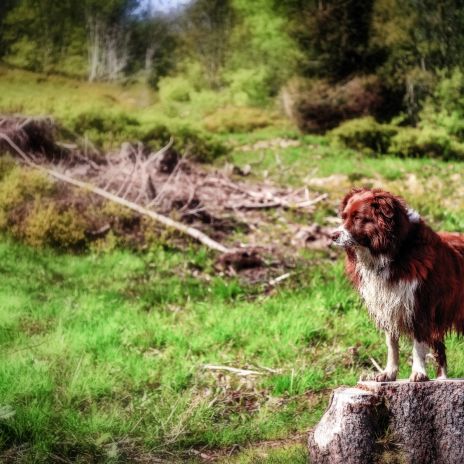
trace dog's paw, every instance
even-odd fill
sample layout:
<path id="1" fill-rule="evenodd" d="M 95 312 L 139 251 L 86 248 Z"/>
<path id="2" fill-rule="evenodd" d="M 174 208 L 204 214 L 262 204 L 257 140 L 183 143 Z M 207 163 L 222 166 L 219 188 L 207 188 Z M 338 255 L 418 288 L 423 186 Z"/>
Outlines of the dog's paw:
<path id="1" fill-rule="evenodd" d="M 422 382 L 429 381 L 429 379 L 427 375 L 423 373 L 419 372 L 415 372 L 413 371 L 410 376 L 409 379 L 411 382 Z"/>
<path id="2" fill-rule="evenodd" d="M 398 375 L 394 372 L 391 372 L 385 371 L 374 375 L 374 380 L 378 382 L 384 382 L 395 381 L 397 376 Z"/>

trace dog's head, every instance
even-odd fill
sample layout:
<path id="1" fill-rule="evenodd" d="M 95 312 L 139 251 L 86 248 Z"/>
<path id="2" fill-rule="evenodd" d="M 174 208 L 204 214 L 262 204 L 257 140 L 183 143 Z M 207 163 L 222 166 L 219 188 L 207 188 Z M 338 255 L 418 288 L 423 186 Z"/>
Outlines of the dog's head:
<path id="1" fill-rule="evenodd" d="M 419 215 L 414 211 L 408 208 L 401 198 L 379 189 L 353 189 L 343 199 L 340 206 L 340 213 L 343 223 L 332 235 L 333 244 L 346 248 L 365 247 L 374 255 L 389 254 L 396 250 L 407 235 L 412 223 L 421 221 Z"/>

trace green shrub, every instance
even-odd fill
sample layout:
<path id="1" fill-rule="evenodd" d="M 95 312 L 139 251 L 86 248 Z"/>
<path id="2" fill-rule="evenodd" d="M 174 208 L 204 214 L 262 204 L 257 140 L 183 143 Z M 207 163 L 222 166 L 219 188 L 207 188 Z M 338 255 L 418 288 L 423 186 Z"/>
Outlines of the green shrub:
<path id="1" fill-rule="evenodd" d="M 64 211 L 60 211 L 55 204 L 50 202 L 36 201 L 25 222 L 23 233 L 25 241 L 29 244 L 36 247 L 51 246 L 62 249 L 73 249 L 82 248 L 86 241 L 86 233 L 87 224 L 81 213 L 73 208 L 70 208 Z"/>
<path id="2" fill-rule="evenodd" d="M 393 136 L 398 132 L 398 128 L 391 125 L 378 123 L 372 116 L 347 121 L 343 123 L 337 128 L 331 131 L 330 136 L 337 142 L 341 143 L 349 148 L 370 153 L 387 153 Z"/>
<path id="3" fill-rule="evenodd" d="M 262 65 L 261 67 L 250 69 L 238 69 L 226 76 L 226 80 L 228 84 L 228 90 L 231 96 L 232 101 L 239 105 L 262 104 L 269 100 L 269 93 L 268 72 Z"/>
<path id="4" fill-rule="evenodd" d="M 453 159 L 464 159 L 464 144 L 457 141 L 447 133 L 445 129 L 439 128 L 426 127 L 424 128 L 403 128 L 392 138 L 389 153 L 403 157 L 432 157 L 441 158 L 446 160 Z"/>
<path id="5" fill-rule="evenodd" d="M 460 69 L 456 69 L 449 75 L 443 75 L 437 85 L 433 94 L 428 98 L 420 115 L 421 124 L 425 126 L 431 126 L 443 128 L 447 132 L 452 135 L 464 137 L 464 74 Z"/>
<path id="6" fill-rule="evenodd" d="M 8 158 L 2 158 L 1 166 L 0 199 L 0 210 L 6 214 L 26 201 L 30 201 L 37 197 L 43 196 L 51 193 L 54 188 L 53 182 L 41 172 L 34 170 L 20 167 L 15 164 Z"/>
<path id="7" fill-rule="evenodd" d="M 166 77 L 161 79 L 158 85 L 160 102 L 164 103 L 175 102 L 185 102 L 190 101 L 190 96 L 194 89 L 188 79 L 182 76 L 176 76 L 172 77 Z"/>
<path id="8" fill-rule="evenodd" d="M 157 124 L 150 126 L 142 126 L 139 121 L 123 113 L 104 113 L 91 111 L 82 113 L 73 120 L 70 125 L 72 130 L 78 134 L 87 136 L 90 141 L 100 146 L 113 146 L 118 145 L 125 141 L 135 141 L 139 140 L 146 144 L 153 150 L 157 151 L 168 143 L 172 136 L 174 140 L 174 147 L 183 154 L 187 154 L 189 158 L 201 162 L 209 162 L 228 152 L 226 146 L 213 135 L 193 128 L 186 125 L 174 125 L 170 127 L 163 124 Z"/>
<path id="9" fill-rule="evenodd" d="M 99 110 L 91 110 L 83 112 L 72 118 L 69 122 L 70 129 L 79 135 L 88 137 L 94 143 L 100 146 L 118 144 L 122 142 L 136 138 L 140 129 L 140 124 L 138 120 L 122 112 L 115 113 L 113 112 L 103 112 Z"/>
<path id="10" fill-rule="evenodd" d="M 139 138 L 152 149 L 157 150 L 166 145 L 172 136 L 174 139 L 174 146 L 182 155 L 186 156 L 190 159 L 200 162 L 210 162 L 218 157 L 227 153 L 228 149 L 224 144 L 213 135 L 199 130 L 195 130 L 188 126 L 181 126 L 171 129 L 164 125 L 160 124 L 147 129 Z"/>

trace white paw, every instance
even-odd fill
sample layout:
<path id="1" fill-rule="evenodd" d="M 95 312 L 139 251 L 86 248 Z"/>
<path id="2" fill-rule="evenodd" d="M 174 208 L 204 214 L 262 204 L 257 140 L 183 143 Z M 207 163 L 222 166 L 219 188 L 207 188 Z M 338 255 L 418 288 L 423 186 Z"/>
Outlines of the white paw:
<path id="1" fill-rule="evenodd" d="M 378 382 L 382 382 L 395 381 L 397 376 L 397 373 L 395 372 L 384 371 L 380 373 L 374 375 L 374 380 Z"/>
<path id="2" fill-rule="evenodd" d="M 429 379 L 427 375 L 426 374 L 421 372 L 417 372 L 413 371 L 410 376 L 409 379 L 411 382 L 422 382 L 429 381 Z"/>

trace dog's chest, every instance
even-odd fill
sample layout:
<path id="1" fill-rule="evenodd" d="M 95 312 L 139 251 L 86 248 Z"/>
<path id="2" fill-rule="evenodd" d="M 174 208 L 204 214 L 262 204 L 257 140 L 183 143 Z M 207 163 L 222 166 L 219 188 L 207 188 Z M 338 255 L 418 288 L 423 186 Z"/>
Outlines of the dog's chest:
<path id="1" fill-rule="evenodd" d="M 388 331 L 393 334 L 398 334 L 403 331 L 407 331 L 411 328 L 414 314 L 415 300 L 415 295 L 418 283 L 415 281 L 408 281 L 402 280 L 395 282 L 389 281 L 389 270 L 388 265 L 382 266 L 375 266 L 358 261 L 357 270 L 360 280 L 359 291 L 367 307 L 369 313 L 375 322 L 378 328 Z"/>

